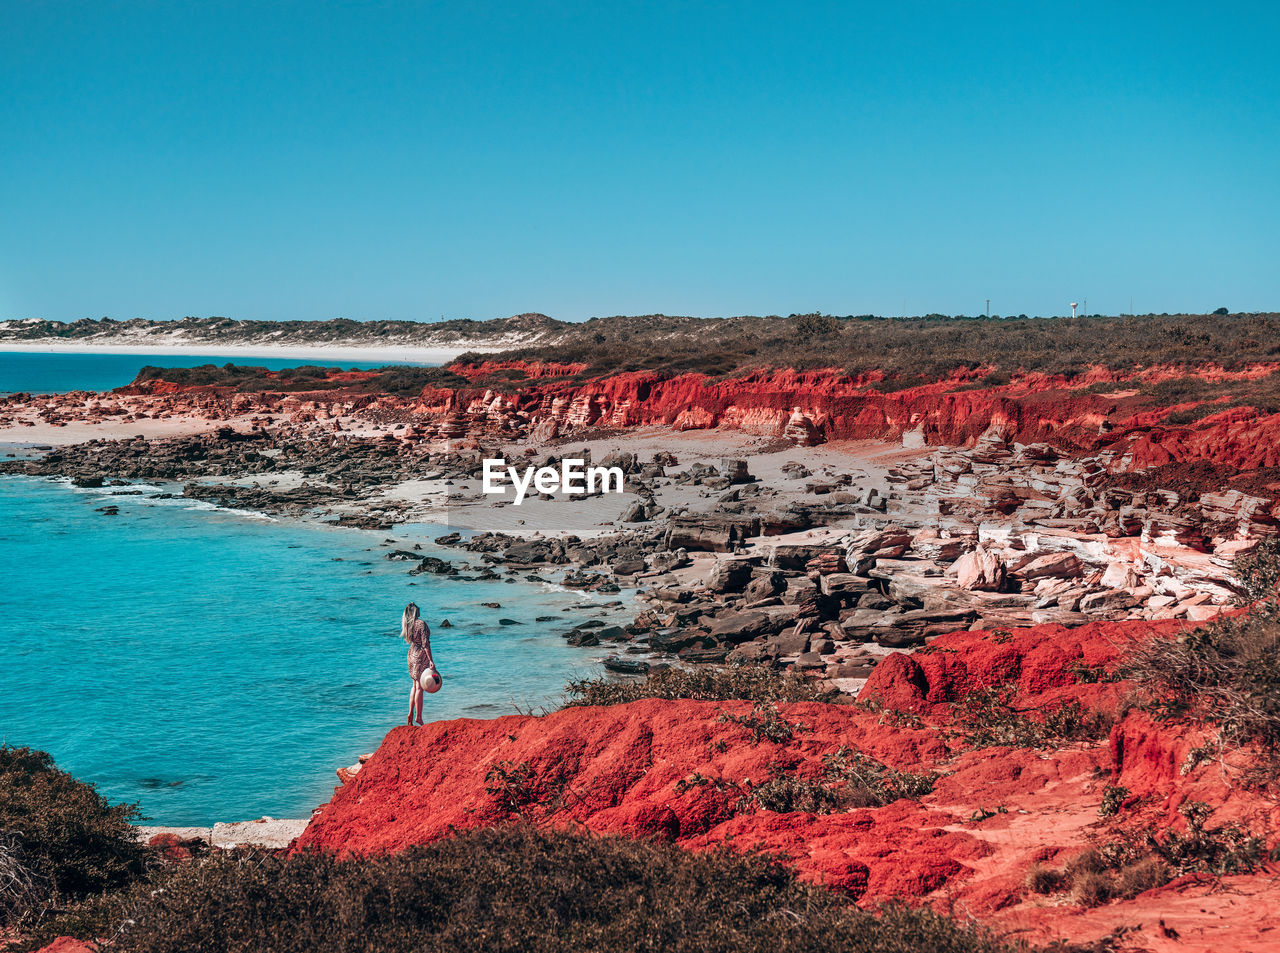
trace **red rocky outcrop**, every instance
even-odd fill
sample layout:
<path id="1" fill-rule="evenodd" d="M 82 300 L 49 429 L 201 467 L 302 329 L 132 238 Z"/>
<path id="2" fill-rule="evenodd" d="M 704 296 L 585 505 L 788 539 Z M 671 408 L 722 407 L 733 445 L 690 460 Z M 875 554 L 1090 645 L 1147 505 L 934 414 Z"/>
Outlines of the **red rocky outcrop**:
<path id="1" fill-rule="evenodd" d="M 974 445 L 987 432 L 998 432 L 1009 442 L 1046 443 L 1078 452 L 1114 451 L 1129 468 L 1206 459 L 1250 469 L 1280 464 L 1280 414 L 1260 415 L 1251 408 L 1234 408 L 1188 425 L 1167 424 L 1169 413 L 1195 404 L 1161 407 L 1138 395 L 1136 385 L 1189 376 L 1204 382 L 1258 378 L 1277 369 L 1270 364 L 1228 373 L 1219 368 L 1156 368 L 1128 375 L 1098 367 L 1074 378 L 1036 374 L 1023 375 L 1006 385 L 976 386 L 972 383 L 983 371 L 958 371 L 945 380 L 885 393 L 874 386 L 882 375 L 853 377 L 835 369 L 765 369 L 722 379 L 694 373 L 668 377 L 657 372 L 627 372 L 583 380 L 581 364 L 455 364 L 449 369 L 475 380 L 498 371 L 523 371 L 525 379 L 511 384 L 510 408 L 535 423 L 549 420 L 566 427 L 667 425 L 682 430 L 722 427 L 767 435 L 788 435 L 798 442 L 857 439 L 899 439 L 909 432 L 934 445 Z M 442 391 L 430 388 L 418 403 L 421 410 L 440 408 Z M 460 405 L 482 395 L 458 395 Z"/>
<path id="2" fill-rule="evenodd" d="M 959 632 L 936 639 L 926 651 L 892 657 L 876 669 L 863 694 L 877 705 L 779 705 L 782 717 L 799 727 L 789 743 L 753 742 L 748 729 L 721 716 L 749 714 L 748 703 L 644 700 L 621 706 L 572 708 L 545 716 L 453 721 L 392 729 L 377 752 L 313 820 L 295 846 L 361 853 L 395 850 L 510 819 L 513 805 L 537 823 L 584 826 L 590 830 L 674 841 L 689 849 L 769 850 L 785 855 L 805 878 L 837 888 L 863 904 L 896 897 L 956 909 L 1033 942 L 1090 942 L 1125 926 L 1130 949 L 1278 950 L 1280 888 L 1264 873 L 1227 878 L 1228 896 L 1203 878 L 1186 877 L 1131 900 L 1091 909 L 1029 893 L 1024 884 L 1033 863 L 1060 867 L 1113 825 L 1097 813 L 1108 784 L 1129 789 L 1121 822 L 1163 830 L 1184 824 L 1176 809 L 1189 799 L 1213 806 L 1212 826 L 1235 820 L 1265 832 L 1277 830 L 1280 812 L 1219 764 L 1189 764 L 1186 754 L 1207 737 L 1203 727 L 1159 722 L 1118 704 L 1132 686 L 1091 679 L 1114 666 L 1125 647 L 1137 640 L 1172 636 L 1178 623 L 1104 622 L 1073 629 L 1046 626 L 1003 632 Z M 833 814 L 744 812 L 736 805 L 742 791 L 781 770 L 809 779 L 820 776 L 823 756 L 843 746 L 856 748 L 898 770 L 940 773 L 933 792 L 923 798 Z M 1016 707 L 1032 712 L 1070 699 L 1119 718 L 1108 739 L 1045 750 L 995 747 L 969 750 L 957 740 L 950 704 L 978 688 L 1016 684 Z M 1180 933 L 1181 945 L 1171 946 L 1160 921 Z"/>

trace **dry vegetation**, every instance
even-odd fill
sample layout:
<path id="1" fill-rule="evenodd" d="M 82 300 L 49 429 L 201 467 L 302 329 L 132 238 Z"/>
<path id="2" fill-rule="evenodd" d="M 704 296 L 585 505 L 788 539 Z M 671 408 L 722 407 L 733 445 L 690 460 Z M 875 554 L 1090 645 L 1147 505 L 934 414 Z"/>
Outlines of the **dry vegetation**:
<path id="1" fill-rule="evenodd" d="M 1206 803 L 1186 801 L 1179 810 L 1187 829 L 1154 832 L 1149 826 L 1121 827 L 1071 859 L 1061 870 L 1038 864 L 1028 873 L 1027 886 L 1030 892 L 1044 894 L 1067 893 L 1074 902 L 1093 907 L 1114 900 L 1129 899 L 1145 891 L 1165 885 L 1181 874 L 1202 873 L 1217 876 L 1251 872 L 1273 858 L 1263 838 L 1230 823 L 1211 828 L 1206 826 L 1212 811 Z"/>
<path id="2" fill-rule="evenodd" d="M 833 701 L 840 693 L 821 688 L 813 681 L 794 673 L 753 664 L 739 664 L 721 667 L 701 666 L 691 669 L 672 669 L 655 671 L 640 679 L 605 676 L 572 681 L 567 685 L 565 707 L 622 704 L 645 698 L 682 699 L 709 701 L 740 700 L 769 704 L 781 702 Z"/>
<path id="3" fill-rule="evenodd" d="M 431 346 L 461 341 L 491 347 L 510 341 L 524 342 L 502 353 L 467 355 L 471 359 L 529 359 L 584 362 L 587 377 L 627 370 L 726 375 L 764 367 L 840 367 L 853 374 L 883 372 L 889 380 L 879 386 L 892 389 L 942 378 L 959 369 L 994 368 L 984 383 L 1002 383 L 1016 370 L 1073 374 L 1095 365 L 1126 369 L 1155 365 L 1242 364 L 1280 359 L 1280 314 L 1153 315 L 1069 318 L 929 316 L 906 318 L 812 314 L 716 319 L 656 315 L 598 318 L 579 323 L 560 322 L 536 313 L 489 321 L 462 320 L 433 323 L 378 321 L 275 322 L 188 318 L 172 322 L 127 321 L 9 322 L 0 326 L 0 340 L 85 339 L 108 336 L 180 335 L 213 343 L 301 344 L 341 342 L 350 346 L 389 344 Z M 1228 390 L 1235 398 L 1280 401 L 1274 381 L 1255 397 L 1235 392 L 1258 389 L 1251 384 Z"/>
<path id="4" fill-rule="evenodd" d="M 940 316 L 898 319 L 867 316 L 838 318 L 820 315 L 715 320 L 658 316 L 604 318 L 564 327 L 551 339 L 488 358 L 584 361 L 589 376 L 625 370 L 695 371 L 719 376 L 762 367 L 838 367 L 854 375 L 882 371 L 889 379 L 886 388 L 899 388 L 942 378 L 957 370 L 996 366 L 992 383 L 1001 383 L 1014 370 L 1074 374 L 1096 365 L 1122 369 L 1162 365 L 1194 365 L 1209 362 L 1237 365 L 1280 359 L 1280 314 L 1250 315 L 1161 315 L 1073 318 L 955 318 Z"/>
<path id="5" fill-rule="evenodd" d="M 952 734 L 964 747 L 977 748 L 1000 746 L 1042 748 L 1058 747 L 1075 741 L 1096 740 L 1104 736 L 1110 728 L 1110 721 L 1096 712 L 1089 712 L 1077 701 L 1068 701 L 1047 708 L 1023 709 L 1017 706 L 1017 685 L 1003 684 L 976 690 L 952 705 Z M 1095 672 L 1086 674 L 1085 680 L 1100 680 L 1104 675 Z"/>
<path id="6" fill-rule="evenodd" d="M 1277 583 L 1280 579 L 1280 542 L 1268 539 L 1250 556 L 1237 561 L 1234 571 L 1246 589 L 1247 612 L 1219 619 L 1171 640 L 1153 640 L 1131 651 L 1125 662 L 1124 673 L 1135 682 L 1144 696 L 1146 707 L 1161 717 L 1193 716 L 1215 726 L 1223 746 L 1249 746 L 1270 777 L 1256 779 L 1271 783 L 1280 764 L 1280 604 L 1277 600 Z"/>
<path id="7" fill-rule="evenodd" d="M 236 953 L 269 949 L 278 953 L 473 951 L 524 953 L 667 951 L 886 953 L 1011 953 L 1018 948 L 928 910 L 892 906 L 868 913 L 827 890 L 798 882 L 793 872 L 771 858 L 720 851 L 692 853 L 669 845 L 565 831 L 547 831 L 520 824 L 471 832 L 392 855 L 340 860 L 329 854 L 285 854 L 246 850 L 219 852 L 170 869 L 125 891 L 100 899 L 47 927 L 87 937 L 109 937 L 120 953 L 175 953 L 204 948 Z"/>
<path id="8" fill-rule="evenodd" d="M 122 887 L 146 873 L 147 852 L 137 844 L 130 823 L 137 815 L 132 805 L 109 805 L 92 787 L 57 769 L 48 754 L 27 748 L 0 746 L 0 926 L 36 922 L 51 908 Z"/>
<path id="9" fill-rule="evenodd" d="M 149 365 L 141 368 L 133 384 L 163 381 L 183 386 L 230 388 L 238 392 L 303 392 L 342 389 L 375 394 L 388 393 L 406 397 L 416 396 L 427 386 L 458 388 L 470 385 L 466 379 L 443 368 L 400 365 L 390 366 L 363 372 L 360 379 L 352 381 L 331 378 L 334 368 L 307 365 L 272 372 L 262 367 L 229 363 L 221 366 L 209 364 L 190 368 L 162 368 Z"/>

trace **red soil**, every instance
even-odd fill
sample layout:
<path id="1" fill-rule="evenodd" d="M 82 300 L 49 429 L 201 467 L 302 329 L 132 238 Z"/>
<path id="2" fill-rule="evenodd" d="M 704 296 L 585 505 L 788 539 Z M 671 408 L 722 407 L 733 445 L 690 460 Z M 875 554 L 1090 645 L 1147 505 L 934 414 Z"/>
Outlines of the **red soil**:
<path id="1" fill-rule="evenodd" d="M 568 709 L 545 716 L 438 722 L 419 729 L 393 728 L 375 755 L 314 819 L 296 846 L 358 853 L 394 850 L 509 819 L 492 767 L 529 774 L 508 790 L 534 797 L 525 813 L 538 822 L 671 840 L 690 849 L 770 850 L 786 855 L 803 877 L 838 889 L 864 904 L 895 897 L 929 903 L 1040 943 L 1064 937 L 1082 943 L 1140 923 L 1122 949 L 1280 950 L 1280 888 L 1264 873 L 1212 881 L 1191 876 L 1127 901 L 1090 909 L 1028 892 L 1027 872 L 1036 861 L 1059 867 L 1117 824 L 1163 829 L 1185 825 L 1176 808 L 1186 800 L 1202 800 L 1215 808 L 1209 827 L 1232 820 L 1269 833 L 1280 823 L 1278 806 L 1240 788 L 1238 775 L 1213 763 L 1182 774 L 1187 751 L 1205 739 L 1200 727 L 1156 723 L 1140 711 L 1127 712 L 1104 741 L 1044 751 L 1014 748 L 964 749 L 951 732 L 949 702 L 977 688 L 1012 682 L 1018 686 L 1017 706 L 1031 711 L 1073 698 L 1091 709 L 1116 712 L 1129 686 L 1112 682 L 1079 684 L 1070 666 L 1109 667 L 1131 640 L 1171 635 L 1175 624 L 1099 623 L 1072 630 L 1047 625 L 1000 635 L 964 632 L 937 639 L 927 652 L 898 657 L 878 667 L 865 692 L 892 709 L 913 709 L 919 719 L 858 706 L 803 703 L 779 706 L 785 720 L 807 726 L 788 743 L 752 742 L 749 730 L 718 716 L 750 712 L 748 703 L 645 700 L 622 706 Z M 932 795 L 839 814 L 734 812 L 741 785 L 768 780 L 771 764 L 810 778 L 821 774 L 821 756 L 850 745 L 899 770 L 941 772 Z M 1131 793 L 1119 818 L 1103 821 L 1097 811 L 1108 784 L 1124 785 Z M 681 786 L 700 775 L 711 783 Z M 1176 945 L 1163 930 L 1181 934 Z"/>
<path id="2" fill-rule="evenodd" d="M 40 949 L 37 953 L 94 953 L 95 948 L 86 942 L 70 937 L 65 936 L 55 939 L 52 943 Z"/>

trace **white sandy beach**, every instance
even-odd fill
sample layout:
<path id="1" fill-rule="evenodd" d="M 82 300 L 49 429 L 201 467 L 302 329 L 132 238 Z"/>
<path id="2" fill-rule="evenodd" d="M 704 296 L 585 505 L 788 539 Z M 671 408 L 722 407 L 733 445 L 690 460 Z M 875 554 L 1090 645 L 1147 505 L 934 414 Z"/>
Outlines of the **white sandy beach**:
<path id="1" fill-rule="evenodd" d="M 464 342 L 445 347 L 428 347 L 408 345 L 358 346 L 342 345 L 266 345 L 262 344 L 242 345 L 193 342 L 166 344 L 110 343 L 92 343 L 84 341 L 53 341 L 25 342 L 0 339 L 0 352 L 165 355 L 190 355 L 235 358 L 321 359 L 328 361 L 350 360 L 355 361 L 436 365 L 445 363 L 468 351 L 490 353 L 508 345 L 496 346 L 474 345 Z"/>

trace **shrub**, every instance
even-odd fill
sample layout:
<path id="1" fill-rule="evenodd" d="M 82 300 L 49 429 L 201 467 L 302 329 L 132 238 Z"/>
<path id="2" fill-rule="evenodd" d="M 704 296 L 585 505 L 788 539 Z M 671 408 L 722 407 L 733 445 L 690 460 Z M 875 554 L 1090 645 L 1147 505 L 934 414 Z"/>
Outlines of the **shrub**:
<path id="1" fill-rule="evenodd" d="M 1074 660 L 1067 666 L 1067 670 L 1075 679 L 1078 684 L 1093 684 L 1119 681 L 1119 676 L 1116 672 L 1110 671 L 1103 666 L 1090 666 L 1079 660 Z"/>
<path id="2" fill-rule="evenodd" d="M 761 665 L 741 664 L 723 667 L 703 666 L 692 670 L 672 669 L 649 673 L 643 680 L 623 680 L 606 676 L 569 681 L 565 707 L 622 704 L 647 698 L 719 701 L 742 700 L 763 703 L 781 703 L 805 701 L 830 701 L 839 696 L 838 692 L 823 689 L 793 672 L 784 672 Z"/>
<path id="3" fill-rule="evenodd" d="M 938 775 L 898 771 L 859 751 L 842 745 L 838 750 L 823 757 L 823 772 L 819 778 L 804 778 L 773 766 L 769 781 L 747 787 L 737 807 L 743 812 L 758 808 L 783 813 L 799 811 L 824 814 L 866 807 L 879 807 L 902 798 L 917 799 L 931 792 Z"/>
<path id="4" fill-rule="evenodd" d="M 831 316 L 815 312 L 806 314 L 798 315 L 792 319 L 797 336 L 801 340 L 829 335 L 840 329 L 839 320 Z"/>
<path id="5" fill-rule="evenodd" d="M 1017 691 L 1016 685 L 1010 683 L 977 690 L 951 706 L 955 729 L 952 736 L 959 736 L 968 747 L 1005 746 L 1043 748 L 1080 740 L 1094 740 L 1105 734 L 1109 726 L 1102 714 L 1086 712 L 1078 701 L 1073 700 L 1035 711 L 1035 717 L 1026 711 L 1013 707 Z"/>
<path id="6" fill-rule="evenodd" d="M 173 953 L 201 948 L 239 953 L 269 948 L 277 953 L 377 950 L 381 953 L 499 951 L 529 953 L 662 950 L 677 953 L 747 951 L 859 953 L 997 953 L 1013 949 L 972 927 L 964 927 L 931 911 L 891 906 L 874 913 L 861 910 L 831 891 L 797 882 L 794 873 L 768 857 L 717 851 L 693 853 L 668 845 L 564 831 L 541 831 L 521 825 L 472 832 L 393 855 L 339 860 L 328 854 L 275 855 L 252 851 L 221 851 L 177 870 L 162 890 L 138 889 L 131 898 L 124 927 L 113 947 L 125 953 Z"/>
<path id="7" fill-rule="evenodd" d="M 95 788 L 56 768 L 49 754 L 28 748 L 0 746 L 0 917 L 16 918 L 37 911 L 41 906 L 82 897 L 125 885 L 145 874 L 148 851 L 138 843 L 130 822 L 138 816 L 135 805 L 108 805 Z"/>
<path id="8" fill-rule="evenodd" d="M 1118 813 L 1129 793 L 1128 789 L 1122 786 L 1108 784 L 1104 790 L 1104 795 L 1098 812 L 1101 817 L 1111 817 Z"/>
<path id="9" fill-rule="evenodd" d="M 1178 810 L 1187 823 L 1187 832 L 1167 831 L 1161 837 L 1148 828 L 1119 830 L 1112 839 L 1095 844 L 1072 859 L 1060 875 L 1048 870 L 1037 872 L 1037 885 L 1027 882 L 1035 892 L 1049 893 L 1068 888 L 1075 902 L 1090 906 L 1131 897 L 1169 882 L 1177 876 L 1195 872 L 1224 875 L 1253 871 L 1271 858 L 1263 839 L 1233 824 L 1211 829 L 1204 827 L 1212 809 L 1202 802 L 1187 802 Z"/>
<path id="10" fill-rule="evenodd" d="M 757 702 L 748 715 L 738 715 L 722 712 L 718 717 L 718 722 L 736 724 L 750 729 L 753 745 L 765 740 L 780 744 L 784 744 L 792 740 L 795 734 L 810 730 L 805 725 L 786 721 L 778 711 L 775 704 Z"/>
<path id="11" fill-rule="evenodd" d="M 499 761 L 490 767 L 485 776 L 485 790 L 507 814 L 523 814 L 528 808 L 541 802 L 544 796 L 538 789 L 536 774 L 527 761 L 514 764 L 509 761 Z"/>
<path id="12" fill-rule="evenodd" d="M 1233 566 L 1233 570 L 1245 591 L 1245 601 L 1250 602 L 1273 599 L 1277 596 L 1277 584 L 1280 580 L 1280 540 L 1270 538 L 1261 542 L 1253 553 L 1237 560 Z"/>
<path id="13" fill-rule="evenodd" d="M 0 830 L 0 924 L 9 922 L 39 904 L 47 886 L 31 868 L 25 850 L 17 835 Z"/>
<path id="14" fill-rule="evenodd" d="M 1030 892 L 1038 894 L 1048 894 L 1055 893 L 1063 889 L 1069 881 L 1065 872 L 1052 869 L 1040 863 L 1035 863 L 1028 871 L 1026 879 L 1026 887 Z"/>
<path id="15" fill-rule="evenodd" d="M 751 787 L 739 802 L 738 808 L 743 814 L 757 809 L 783 813 L 803 812 L 818 814 L 829 814 L 842 810 L 845 806 L 840 792 L 821 780 L 807 779 L 778 770 L 769 780 Z"/>
<path id="16" fill-rule="evenodd" d="M 1272 752 L 1280 748 L 1280 622 L 1273 603 L 1263 603 L 1244 616 L 1217 619 L 1200 628 L 1171 639 L 1157 639 L 1135 647 L 1126 657 L 1123 669 L 1145 695 L 1144 707 L 1161 717 L 1192 715 L 1217 726 L 1224 744 L 1256 744 Z"/>

